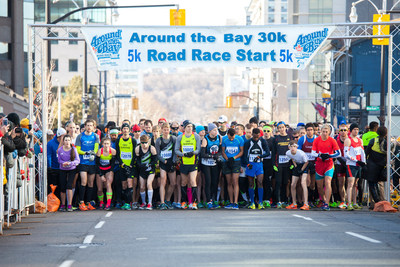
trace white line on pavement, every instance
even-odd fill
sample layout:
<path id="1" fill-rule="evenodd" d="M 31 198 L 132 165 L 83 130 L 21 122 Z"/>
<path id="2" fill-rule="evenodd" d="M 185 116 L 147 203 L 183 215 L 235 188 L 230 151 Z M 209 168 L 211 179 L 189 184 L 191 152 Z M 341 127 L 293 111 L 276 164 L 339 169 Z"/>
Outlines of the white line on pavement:
<path id="1" fill-rule="evenodd" d="M 74 260 L 68 260 L 64 261 L 61 265 L 58 266 L 61 267 L 68 267 L 72 266 L 72 265 L 74 262 Z"/>
<path id="2" fill-rule="evenodd" d="M 84 244 L 90 244 L 92 241 L 94 237 L 94 235 L 87 235 L 84 240 L 83 243 Z M 78 248 L 87 248 L 87 246 L 81 246 Z"/>
<path id="3" fill-rule="evenodd" d="M 313 220 L 312 218 L 308 217 L 300 216 L 302 215 L 293 214 L 294 218 L 295 217 L 301 218 L 308 221 L 313 221 L 311 222 L 316 223 L 322 226 L 327 226 L 327 225 Z"/>
<path id="4" fill-rule="evenodd" d="M 106 217 L 110 217 L 112 214 L 112 212 L 108 212 L 105 216 Z"/>
<path id="5" fill-rule="evenodd" d="M 347 234 L 351 235 L 355 237 L 357 237 L 364 240 L 368 241 L 372 243 L 382 243 L 381 241 L 370 238 L 356 233 L 350 232 L 344 232 Z"/>
<path id="6" fill-rule="evenodd" d="M 100 221 L 95 227 L 95 229 L 99 229 L 100 228 L 104 225 L 105 221 Z"/>
<path id="7" fill-rule="evenodd" d="M 143 237 L 141 238 L 136 238 L 136 240 L 147 240 L 148 238 Z"/>

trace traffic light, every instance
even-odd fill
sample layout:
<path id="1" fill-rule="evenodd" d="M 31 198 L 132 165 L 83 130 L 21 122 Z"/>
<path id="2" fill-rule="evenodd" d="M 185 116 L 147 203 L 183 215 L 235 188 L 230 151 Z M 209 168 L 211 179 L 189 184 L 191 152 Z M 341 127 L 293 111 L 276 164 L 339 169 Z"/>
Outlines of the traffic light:
<path id="1" fill-rule="evenodd" d="M 137 97 L 133 97 L 132 100 L 132 110 L 139 110 L 139 99 Z"/>
<path id="2" fill-rule="evenodd" d="M 232 108 L 232 96 L 227 96 L 226 99 L 226 103 L 225 107 L 228 108 Z"/>

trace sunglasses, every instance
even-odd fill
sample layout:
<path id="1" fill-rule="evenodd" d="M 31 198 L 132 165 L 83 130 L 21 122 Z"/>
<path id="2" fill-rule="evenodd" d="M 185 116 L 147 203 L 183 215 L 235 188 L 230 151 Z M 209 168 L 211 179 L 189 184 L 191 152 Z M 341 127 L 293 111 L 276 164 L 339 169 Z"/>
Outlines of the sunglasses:
<path id="1" fill-rule="evenodd" d="M 298 139 L 300 137 L 298 136 L 293 136 L 294 139 Z"/>
<path id="2" fill-rule="evenodd" d="M 148 142 L 141 142 L 141 144 L 148 144 Z"/>
<path id="3" fill-rule="evenodd" d="M 269 130 L 264 130 L 263 132 L 268 133 L 272 132 Z"/>
<path id="4" fill-rule="evenodd" d="M 343 132 L 347 132 L 349 130 L 345 129 L 341 129 L 338 131 Z"/>
<path id="5" fill-rule="evenodd" d="M 180 128 L 178 127 L 171 127 L 172 130 L 178 130 Z"/>
<path id="6" fill-rule="evenodd" d="M 140 131 L 134 131 L 134 133 L 140 133 Z"/>

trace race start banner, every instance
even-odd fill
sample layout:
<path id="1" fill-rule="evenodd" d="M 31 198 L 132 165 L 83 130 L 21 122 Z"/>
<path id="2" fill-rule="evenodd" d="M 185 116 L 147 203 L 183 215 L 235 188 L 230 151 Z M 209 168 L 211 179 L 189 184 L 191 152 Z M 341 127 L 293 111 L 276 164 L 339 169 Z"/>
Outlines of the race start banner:
<path id="1" fill-rule="evenodd" d="M 280 26 L 231 26 L 209 27 L 133 26 L 84 26 L 81 30 L 92 53 L 98 65 L 99 71 L 110 70 L 125 70 L 150 68 L 224 66 L 235 66 L 265 68 L 304 69 L 334 31 L 335 26 L 311 25 L 304 26 L 292 25 L 282 25 Z"/>

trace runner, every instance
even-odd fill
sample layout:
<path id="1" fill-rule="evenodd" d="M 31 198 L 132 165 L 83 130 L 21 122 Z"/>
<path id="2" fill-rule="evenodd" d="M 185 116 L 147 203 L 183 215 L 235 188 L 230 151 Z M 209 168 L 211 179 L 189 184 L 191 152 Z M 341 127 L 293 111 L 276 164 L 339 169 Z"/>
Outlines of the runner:
<path id="1" fill-rule="evenodd" d="M 162 137 L 157 138 L 155 146 L 159 162 L 160 170 L 161 181 L 160 188 L 160 198 L 161 202 L 160 209 L 164 210 L 167 209 L 173 209 L 173 207 L 170 200 L 176 186 L 176 172 L 175 168 L 177 160 L 177 158 L 174 152 L 174 149 L 176 141 L 176 137 L 169 134 L 170 132 L 170 125 L 166 122 L 162 124 Z M 166 194 L 165 194 L 167 183 L 167 176 L 169 180 L 168 190 Z"/>
<path id="2" fill-rule="evenodd" d="M 335 166 L 335 170 L 338 181 L 338 188 L 340 200 L 341 201 L 338 207 L 341 209 L 346 209 L 347 207 L 345 200 L 345 182 L 347 166 L 346 165 L 346 160 L 344 154 L 344 143 L 345 141 L 348 137 L 348 132 L 347 125 L 342 123 L 339 127 L 339 134 L 336 139 L 336 141 L 340 149 L 341 155 L 337 158 Z"/>
<path id="3" fill-rule="evenodd" d="M 68 194 L 67 201 L 67 211 L 69 212 L 73 211 L 72 206 L 72 200 L 73 196 L 72 185 L 76 171 L 76 167 L 78 166 L 80 162 L 79 155 L 75 147 L 72 146 L 72 138 L 68 134 L 63 136 L 61 145 L 57 151 L 58 161 L 60 168 L 60 178 L 59 184 L 61 195 L 61 205 L 58 211 L 65 211 L 66 193 Z"/>
<path id="4" fill-rule="evenodd" d="M 105 210 L 111 210 L 111 203 L 113 191 L 112 190 L 112 185 L 114 177 L 114 171 L 113 173 L 115 162 L 116 150 L 111 147 L 111 138 L 105 137 L 102 141 L 102 148 L 100 148 L 96 154 L 96 165 L 99 170 L 99 176 L 97 180 L 97 194 L 99 201 L 99 207 L 100 209 L 104 208 L 104 195 L 103 190 L 105 186 L 106 189 L 106 203 Z"/>
<path id="5" fill-rule="evenodd" d="M 317 157 L 315 166 L 316 172 L 316 180 L 319 194 L 323 201 L 322 210 L 330 210 L 328 203 L 331 197 L 332 190 L 331 187 L 331 182 L 334 171 L 334 165 L 332 159 L 340 156 L 340 150 L 336 141 L 330 136 L 330 126 L 326 124 L 321 127 L 321 135 L 314 140 L 313 145 L 312 152 L 313 156 Z"/>
<path id="6" fill-rule="evenodd" d="M 227 135 L 227 117 L 225 115 L 221 115 L 218 119 L 218 132 L 221 137 L 223 137 Z"/>
<path id="7" fill-rule="evenodd" d="M 201 148 L 201 159 L 202 169 L 204 173 L 205 177 L 205 189 L 207 205 L 207 209 L 214 209 L 219 207 L 217 201 L 217 196 L 220 171 L 217 165 L 217 161 L 218 161 L 221 154 L 221 143 L 222 139 L 220 135 L 218 135 L 218 129 L 216 125 L 212 123 L 208 123 L 208 133 L 202 141 Z"/>
<path id="8" fill-rule="evenodd" d="M 146 120 L 144 123 L 144 129 L 141 133 L 140 136 L 144 135 L 148 135 L 150 139 L 151 137 L 152 139 L 153 133 L 152 135 L 152 130 L 153 124 L 151 120 Z"/>
<path id="9" fill-rule="evenodd" d="M 222 156 L 224 160 L 222 166 L 222 173 L 226 176 L 227 182 L 227 186 L 229 197 L 231 204 L 226 208 L 231 209 L 239 209 L 238 201 L 239 193 L 239 176 L 241 168 L 240 159 L 242 157 L 244 148 L 244 142 L 242 137 L 236 135 L 234 129 L 230 128 L 227 132 L 227 136 L 223 137 L 222 142 Z"/>
<path id="10" fill-rule="evenodd" d="M 348 203 L 347 210 L 361 209 L 356 200 L 357 198 L 357 182 L 361 175 L 361 169 L 366 163 L 366 159 L 364 151 L 363 144 L 362 140 L 358 137 L 359 129 L 358 124 L 354 123 L 350 127 L 350 136 L 345 140 L 344 145 L 344 155 L 346 159 L 347 171 L 347 177 L 348 175 L 347 184 L 347 199 Z"/>
<path id="11" fill-rule="evenodd" d="M 257 179 L 258 197 L 258 209 L 264 209 L 263 202 L 263 178 L 264 174 L 263 169 L 263 159 L 270 155 L 270 151 L 267 143 L 264 139 L 260 138 L 260 131 L 257 127 L 252 130 L 252 138 L 244 143 L 244 159 L 247 167 L 245 172 L 249 182 L 249 192 L 251 204 L 248 208 L 251 209 L 255 209 L 255 194 L 254 190 L 255 186 L 254 183 L 254 179 Z"/>
<path id="12" fill-rule="evenodd" d="M 139 170 L 140 188 L 140 194 L 142 201 L 142 203 L 139 208 L 140 209 L 152 210 L 153 208 L 152 202 L 153 198 L 153 180 L 155 176 L 155 167 L 157 159 L 157 153 L 155 147 L 151 146 L 149 141 L 149 137 L 146 135 L 142 135 L 140 138 L 140 146 L 136 146 L 135 153 L 137 157 L 137 162 Z M 146 186 L 147 190 L 148 202 L 146 206 Z"/>
<path id="13" fill-rule="evenodd" d="M 270 200 L 272 199 L 272 181 L 274 173 L 273 167 L 274 165 L 274 161 L 272 160 L 272 156 L 273 152 L 271 151 L 270 150 L 271 155 L 267 157 L 263 160 L 264 178 L 264 183 L 265 199 L 266 199 L 263 204 L 264 208 L 270 208 L 271 204 Z M 267 141 L 268 147 L 272 149 L 274 142 L 274 136 L 273 138 L 272 128 L 267 125 L 263 127 L 264 136 L 262 137 Z"/>
<path id="14" fill-rule="evenodd" d="M 141 130 L 139 126 L 140 125 L 134 124 L 136 125 L 132 126 L 132 130 L 134 137 L 135 140 L 138 145 L 140 142 L 140 136 Z"/>
<path id="15" fill-rule="evenodd" d="M 287 187 L 291 175 L 290 171 L 291 165 L 289 162 L 289 158 L 286 156 L 286 152 L 289 150 L 289 146 L 290 138 L 286 131 L 286 127 L 285 122 L 281 121 L 277 123 L 278 133 L 275 137 L 273 145 L 274 157 L 274 165 L 276 185 L 275 186 L 275 198 L 277 202 L 276 208 L 281 209 L 283 204 L 282 201 L 287 202 Z"/>
<path id="16" fill-rule="evenodd" d="M 136 170 L 135 161 L 135 148 L 137 145 L 135 140 L 130 134 L 130 125 L 126 123 L 121 125 L 122 136 L 117 140 L 116 145 L 116 157 L 120 165 L 120 169 L 118 175 L 118 182 L 120 182 L 122 186 L 122 196 L 126 203 L 120 208 L 126 210 L 131 210 L 132 208 L 136 209 L 136 206 L 132 204 L 131 206 L 132 199 L 135 199 L 136 188 L 137 186 L 137 179 L 138 175 Z M 117 203 L 122 199 L 117 199 Z"/>
<path id="17" fill-rule="evenodd" d="M 205 191 L 205 177 L 201 162 L 201 155 L 200 155 L 198 163 L 198 167 L 197 184 L 198 189 L 197 190 L 198 208 L 205 208 L 207 203 Z M 205 127 L 201 125 L 197 125 L 199 126 L 196 126 L 196 132 L 200 137 L 201 143 L 205 137 L 206 134 Z"/>
<path id="18" fill-rule="evenodd" d="M 307 176 L 308 172 L 307 167 L 308 169 L 308 158 L 305 152 L 299 149 L 296 141 L 292 140 L 289 144 L 289 148 L 290 150 L 286 152 L 286 156 L 291 159 L 295 169 L 292 170 L 292 180 L 291 187 L 292 201 L 293 203 L 285 208 L 290 209 L 297 209 L 296 189 L 299 178 L 300 178 L 301 186 L 303 190 L 303 201 L 304 205 L 299 209 L 304 210 L 309 210 L 308 199 Z"/>
<path id="19" fill-rule="evenodd" d="M 94 199 L 94 181 L 96 172 L 95 163 L 95 156 L 99 148 L 99 136 L 93 132 L 95 128 L 95 123 L 92 119 L 87 119 L 84 125 L 85 131 L 78 135 L 76 139 L 76 146 L 78 153 L 80 156 L 80 162 L 79 169 L 81 180 L 81 184 L 79 192 L 80 202 L 79 209 L 83 211 L 88 210 L 95 210 L 93 199 Z M 86 194 L 86 198 L 87 206 L 85 205 L 84 200 L 85 195 L 86 185 L 88 186 Z"/>
<path id="20" fill-rule="evenodd" d="M 175 121 L 171 123 L 171 135 L 173 135 L 177 137 L 181 134 L 179 131 L 179 123 Z"/>
<path id="21" fill-rule="evenodd" d="M 182 177 L 182 185 L 186 185 L 185 182 L 189 181 L 192 188 L 192 196 L 189 200 L 195 203 L 190 203 L 192 209 L 197 209 L 196 199 L 192 199 L 197 197 L 197 186 L 196 181 L 198 166 L 197 164 L 198 156 L 201 150 L 200 137 L 197 133 L 193 133 L 193 124 L 189 120 L 185 120 L 183 123 L 184 134 L 178 136 L 175 146 L 175 153 L 182 158 L 181 161 L 180 170 Z M 188 198 L 190 197 L 188 194 Z"/>

